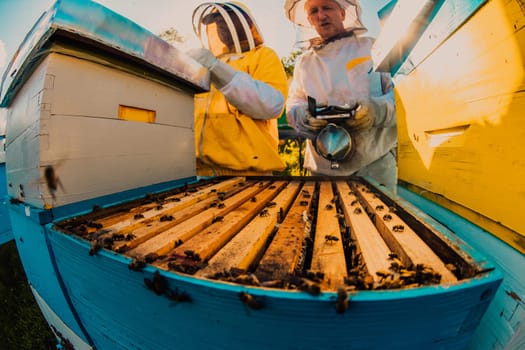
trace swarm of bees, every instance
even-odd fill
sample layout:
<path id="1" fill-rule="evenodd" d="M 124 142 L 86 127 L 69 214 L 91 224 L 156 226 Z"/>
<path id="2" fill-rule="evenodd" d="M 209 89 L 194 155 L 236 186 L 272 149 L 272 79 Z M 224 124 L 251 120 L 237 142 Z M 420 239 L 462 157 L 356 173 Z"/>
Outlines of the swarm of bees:
<path id="1" fill-rule="evenodd" d="M 316 192 L 311 193 L 303 190 L 297 195 L 301 197 L 297 204 L 302 207 L 300 224 L 304 231 L 301 247 L 293 271 L 284 277 L 268 280 L 256 273 L 256 261 L 246 271 L 232 268 L 205 277 L 209 279 L 223 281 L 247 286 L 301 291 L 317 297 L 326 290 L 326 281 L 323 273 L 310 271 L 314 241 L 319 240 L 332 247 L 323 247 L 336 250 L 342 245 L 346 261 L 346 275 L 344 285 L 339 287 L 331 300 L 335 305 L 336 314 L 342 314 L 347 311 L 350 305 L 350 295 L 356 290 L 376 290 L 405 288 L 440 283 L 441 275 L 430 266 L 419 264 L 406 267 L 394 252 L 389 256 L 390 268 L 376 272 L 376 276 L 370 275 L 359 250 L 355 237 L 346 223 L 340 196 L 336 195 L 326 204 L 321 204 Z M 96 255 L 102 249 L 114 250 L 120 253 L 128 252 L 130 256 L 128 267 L 130 271 L 143 271 L 149 263 L 170 270 L 186 274 L 194 274 L 207 265 L 206 259 L 200 255 L 197 248 L 185 250 L 177 255 L 172 252 L 162 256 L 152 253 L 141 256 L 133 256 L 128 245 L 115 242 L 132 241 L 136 238 L 128 229 L 125 233 L 113 232 L 95 220 L 103 214 L 61 222 L 61 229 L 85 238 L 90 241 L 89 254 Z M 169 214 L 167 201 L 179 201 L 180 198 L 165 198 L 147 194 L 142 203 L 150 203 L 146 209 L 129 211 L 127 218 L 135 227 L 147 222 L 164 222 L 175 220 L 174 216 L 160 212 L 153 215 L 146 210 L 166 210 Z M 144 278 L 144 286 L 156 294 L 177 302 L 191 302 L 190 296 L 177 288 L 171 288 L 166 278 L 157 271 L 150 277 Z M 333 212 L 325 215 L 337 215 L 340 232 L 324 234 L 316 227 L 317 209 Z M 279 206 L 276 230 L 285 219 L 289 209 L 271 201 L 262 206 L 263 197 L 252 196 L 246 200 L 260 205 L 260 211 L 256 215 L 263 217 L 270 217 L 271 208 Z M 248 309 L 259 310 L 265 307 L 263 298 L 247 292 L 240 292 L 238 298 Z M 218 197 L 206 203 L 206 207 L 222 209 L 226 206 L 224 202 L 232 193 L 211 190 Z M 350 204 L 350 212 L 361 216 L 372 215 L 359 200 L 353 200 Z M 393 220 L 394 209 L 387 206 L 377 205 L 374 210 L 387 222 Z M 207 221 L 219 225 L 229 219 L 217 213 Z M 406 228 L 399 224 L 392 227 L 393 232 L 403 232 Z M 185 243 L 180 239 L 173 239 L 173 249 Z M 186 188 L 183 193 L 193 193 L 195 189 Z"/>

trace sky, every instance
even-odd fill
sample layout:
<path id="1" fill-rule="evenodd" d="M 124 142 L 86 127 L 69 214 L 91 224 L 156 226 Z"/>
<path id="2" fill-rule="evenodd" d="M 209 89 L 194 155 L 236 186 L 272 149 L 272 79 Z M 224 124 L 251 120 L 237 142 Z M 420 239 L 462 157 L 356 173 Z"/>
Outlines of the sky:
<path id="1" fill-rule="evenodd" d="M 188 49 L 201 45 L 192 31 L 191 17 L 193 9 L 207 0 L 94 0 L 130 19 L 142 26 L 153 33 L 158 34 L 167 29 L 174 27 L 186 40 L 183 49 Z M 5 70 L 14 53 L 26 35 L 43 12 L 49 9 L 55 0 L 0 0 L 0 79 L 2 78 Z M 241 0 L 251 11 L 261 29 L 266 45 L 274 49 L 280 57 L 286 57 L 293 51 L 297 35 L 295 26 L 284 17 L 284 0 Z M 377 36 L 379 32 L 379 23 L 377 19 L 377 11 L 386 4 L 389 0 L 360 0 L 363 8 L 363 21 L 368 28 L 370 35 Z M 0 135 L 2 135 L 5 123 L 2 116 L 3 112 L 0 108 Z"/>

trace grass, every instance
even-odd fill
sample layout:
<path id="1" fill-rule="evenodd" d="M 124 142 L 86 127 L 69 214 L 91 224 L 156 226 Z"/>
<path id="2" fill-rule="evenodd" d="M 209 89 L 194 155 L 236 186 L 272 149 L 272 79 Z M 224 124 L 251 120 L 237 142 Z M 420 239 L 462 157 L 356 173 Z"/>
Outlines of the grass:
<path id="1" fill-rule="evenodd" d="M 0 246 L 0 347 L 4 350 L 40 350 L 56 349 L 57 341 L 42 315 L 30 290 L 14 241 L 10 241 Z"/>

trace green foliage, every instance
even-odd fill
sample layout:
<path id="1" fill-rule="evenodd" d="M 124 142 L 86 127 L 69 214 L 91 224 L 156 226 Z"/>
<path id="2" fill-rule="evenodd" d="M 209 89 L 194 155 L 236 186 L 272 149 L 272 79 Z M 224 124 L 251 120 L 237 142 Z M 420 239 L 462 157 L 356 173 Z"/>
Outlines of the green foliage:
<path id="1" fill-rule="evenodd" d="M 297 50 L 292 52 L 291 52 L 289 56 L 287 57 L 282 57 L 281 60 L 282 63 L 286 73 L 288 77 L 292 77 L 293 75 L 294 70 L 295 62 L 298 56 L 304 52 L 301 50 Z"/>
<path id="2" fill-rule="evenodd" d="M 14 240 L 1 246 L 0 247 L 0 348 L 7 350 L 39 350 L 56 349 L 57 341 L 43 317 L 35 301 L 30 289 L 23 269 L 18 254 Z"/>
<path id="3" fill-rule="evenodd" d="M 293 176 L 306 176 L 307 170 L 303 168 L 303 164 L 305 145 L 305 141 L 293 138 L 281 140 L 279 147 L 279 154 L 281 158 L 285 163 L 286 167 L 283 171 L 279 172 L 274 172 L 274 175 Z"/>
<path id="4" fill-rule="evenodd" d="M 172 27 L 170 27 L 159 34 L 158 36 L 165 41 L 173 45 L 179 44 L 185 42 L 185 38 L 179 34 L 178 30 Z"/>

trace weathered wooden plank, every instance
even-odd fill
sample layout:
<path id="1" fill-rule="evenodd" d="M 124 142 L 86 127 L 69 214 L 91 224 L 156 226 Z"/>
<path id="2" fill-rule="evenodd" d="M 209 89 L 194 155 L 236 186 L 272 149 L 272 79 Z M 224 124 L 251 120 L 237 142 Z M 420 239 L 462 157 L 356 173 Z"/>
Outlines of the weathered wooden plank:
<path id="1" fill-rule="evenodd" d="M 373 278 L 375 283 L 379 282 L 380 278 L 377 272 L 388 271 L 392 262 L 389 259 L 390 250 L 372 222 L 359 202 L 358 198 L 345 181 L 337 181 L 336 186 L 340 197 L 343 203 L 343 210 L 347 225 L 351 228 L 353 237 L 354 237 L 360 250 L 368 272 Z"/>
<path id="2" fill-rule="evenodd" d="M 204 229 L 213 222 L 218 220 L 228 213 L 233 210 L 246 201 L 254 197 L 262 190 L 271 184 L 269 181 L 264 181 L 248 187 L 230 198 L 225 199 L 222 203 L 223 205 L 213 207 L 193 216 L 169 229 L 159 234 L 138 246 L 129 253 L 143 255 L 154 252 L 160 255 L 168 253 L 174 246 L 182 243 L 187 240 L 200 231 Z"/>
<path id="3" fill-rule="evenodd" d="M 209 208 L 210 206 L 217 205 L 222 195 L 226 195 L 230 196 L 249 185 L 241 180 L 232 182 L 228 181 L 228 185 L 219 187 L 222 191 L 214 191 L 219 188 L 215 187 L 201 195 L 197 193 L 195 197 L 189 196 L 186 202 L 180 203 L 181 206 L 172 207 L 160 214 L 155 214 L 158 210 L 150 212 L 150 217 L 130 226 L 126 226 L 116 233 L 127 235 L 125 234 L 131 233 L 134 238 L 130 241 L 118 241 L 114 242 L 113 249 L 118 250 L 126 249 L 127 250 L 133 249 L 157 235 L 195 216 Z M 211 198 L 208 194 L 212 194 Z"/>
<path id="4" fill-rule="evenodd" d="M 261 280 L 282 280 L 292 275 L 304 256 L 304 240 L 310 234 L 311 228 L 310 209 L 315 188 L 315 182 L 306 182 L 283 222 L 276 233 L 275 236 L 261 260 L 254 274 Z"/>
<path id="5" fill-rule="evenodd" d="M 278 195 L 276 198 L 266 204 L 265 212 L 260 213 L 223 248 L 209 260 L 208 266 L 197 272 L 196 275 L 203 276 L 210 276 L 226 270 L 234 269 L 240 271 L 246 271 L 254 261 L 262 252 L 270 235 L 277 225 L 281 220 L 281 213 L 287 212 L 300 187 L 300 182 L 291 182 Z"/>
<path id="6" fill-rule="evenodd" d="M 162 209 L 164 211 L 175 207 L 179 210 L 196 202 L 212 196 L 214 192 L 227 191 L 232 187 L 247 180 L 243 177 L 237 177 L 217 183 L 211 182 L 186 186 L 182 187 L 179 192 L 162 198 Z M 159 211 L 158 207 L 161 203 L 152 201 L 139 205 L 135 206 L 126 211 L 122 211 L 112 215 L 109 215 L 96 221 L 106 229 L 111 230 L 120 230 L 137 222 L 135 218 L 142 216 L 142 219 L 146 219 L 156 215 Z M 156 214 L 153 209 L 157 209 Z"/>
<path id="7" fill-rule="evenodd" d="M 393 211 L 389 211 L 387 205 L 364 185 L 352 182 L 351 187 L 360 196 L 370 212 L 374 213 L 377 228 L 382 236 L 389 246 L 401 259 L 406 266 L 410 266 L 411 263 L 415 265 L 421 264 L 432 267 L 433 270 L 441 275 L 441 281 L 444 283 L 452 283 L 457 282 L 457 279 L 441 260 L 417 234 Z"/>
<path id="8" fill-rule="evenodd" d="M 320 185 L 318 208 L 314 243 L 311 270 L 315 272 L 324 272 L 323 284 L 325 288 L 335 290 L 340 286 L 344 285 L 344 280 L 347 275 L 347 269 L 340 228 L 336 207 L 337 197 L 333 192 L 331 182 L 323 181 Z"/>
<path id="9" fill-rule="evenodd" d="M 206 199 L 216 195 L 217 192 L 228 191 L 233 187 L 245 181 L 245 178 L 240 177 L 227 180 L 206 188 L 197 191 L 193 193 L 176 195 L 171 197 L 172 201 L 166 203 L 159 207 L 159 204 L 150 204 L 145 206 L 146 210 L 142 211 L 138 208 L 129 213 L 123 214 L 120 220 L 112 225 L 108 225 L 108 223 L 101 220 L 97 221 L 102 224 L 106 230 L 108 230 L 125 234 L 133 231 L 137 228 L 148 224 L 153 221 L 157 220 L 164 215 L 172 215 L 181 210 Z M 140 214 L 141 218 L 137 219 L 135 217 L 136 214 Z"/>
<path id="10" fill-rule="evenodd" d="M 169 255 L 183 257 L 180 262 L 183 265 L 187 255 L 195 261 L 200 261 L 205 262 L 218 251 L 254 217 L 260 214 L 268 202 L 272 200 L 277 194 L 286 184 L 283 180 L 273 184 L 259 193 L 251 199 L 247 201 L 234 210 L 227 214 L 221 221 L 213 223 L 206 229 L 200 232 L 171 251 Z"/>

